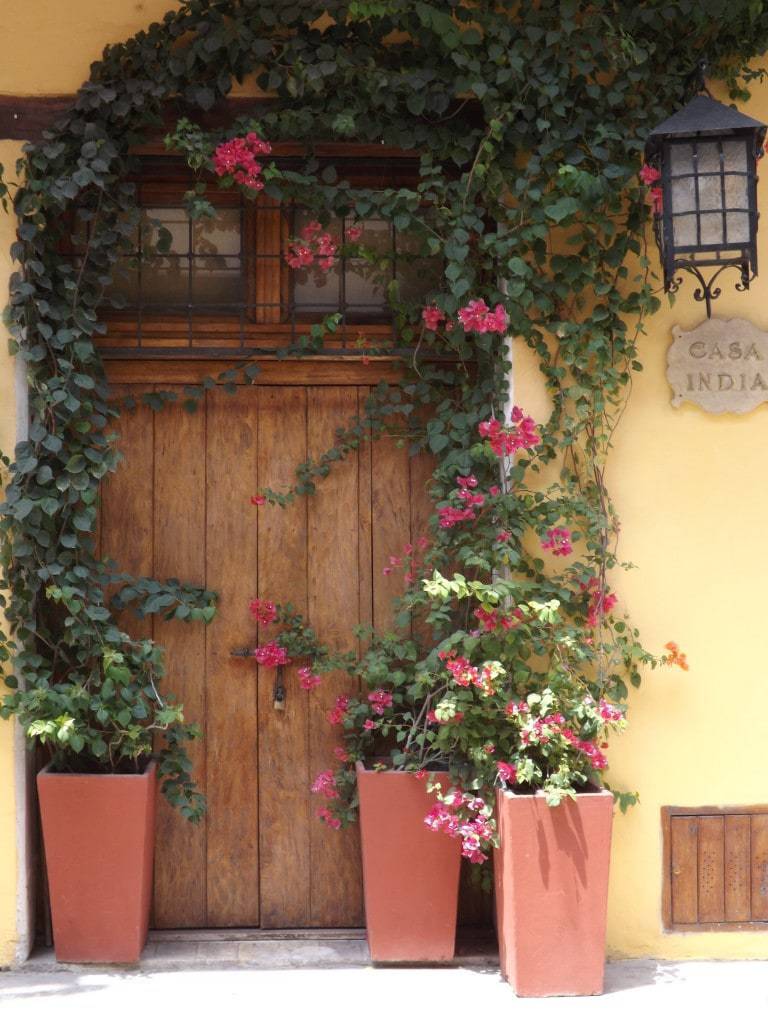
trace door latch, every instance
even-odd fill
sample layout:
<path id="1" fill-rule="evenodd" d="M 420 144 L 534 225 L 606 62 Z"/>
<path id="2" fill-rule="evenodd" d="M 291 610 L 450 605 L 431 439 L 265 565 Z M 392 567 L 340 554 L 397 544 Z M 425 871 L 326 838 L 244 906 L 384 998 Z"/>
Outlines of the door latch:
<path id="1" fill-rule="evenodd" d="M 286 691 L 283 676 L 283 665 L 278 665 L 276 669 L 275 680 L 273 694 L 273 706 L 275 710 L 285 711 L 286 701 Z"/>

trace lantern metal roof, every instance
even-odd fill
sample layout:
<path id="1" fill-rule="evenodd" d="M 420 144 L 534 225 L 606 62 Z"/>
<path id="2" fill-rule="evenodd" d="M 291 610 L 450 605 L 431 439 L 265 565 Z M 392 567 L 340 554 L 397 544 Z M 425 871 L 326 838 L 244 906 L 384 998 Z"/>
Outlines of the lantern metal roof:
<path id="1" fill-rule="evenodd" d="M 665 138 L 676 137 L 688 137 L 698 135 L 724 135 L 748 131 L 759 132 L 762 136 L 767 131 L 768 125 L 742 113 L 736 108 L 719 102 L 706 95 L 697 95 L 687 105 L 658 125 L 648 135 L 648 148 L 653 148 L 653 143 Z"/>

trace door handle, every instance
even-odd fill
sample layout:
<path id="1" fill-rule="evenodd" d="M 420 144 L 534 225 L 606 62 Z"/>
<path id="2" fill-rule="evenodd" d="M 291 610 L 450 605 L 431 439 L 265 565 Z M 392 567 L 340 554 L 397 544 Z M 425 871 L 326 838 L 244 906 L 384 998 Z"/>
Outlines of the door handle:
<path id="1" fill-rule="evenodd" d="M 274 686 L 273 691 L 273 707 L 275 710 L 284 711 L 286 706 L 286 700 L 287 694 L 284 682 L 283 665 L 278 665 L 276 669 Z M 252 658 L 254 654 L 253 648 L 243 647 L 230 650 L 230 656 L 240 658 Z"/>

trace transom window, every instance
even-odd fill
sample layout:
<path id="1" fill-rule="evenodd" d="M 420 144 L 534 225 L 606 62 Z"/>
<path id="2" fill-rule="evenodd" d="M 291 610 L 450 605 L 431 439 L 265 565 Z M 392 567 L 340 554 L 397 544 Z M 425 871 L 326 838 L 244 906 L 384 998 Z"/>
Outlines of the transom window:
<path id="1" fill-rule="evenodd" d="M 138 184 L 142 215 L 131 248 L 116 267 L 109 297 L 119 299 L 121 309 L 105 309 L 110 331 L 104 347 L 114 355 L 166 350 L 178 356 L 184 347 L 200 355 L 283 346 L 331 313 L 341 314 L 341 326 L 334 338 L 343 349 L 378 344 L 392 337 L 393 307 L 399 302 L 419 301 L 440 284 L 441 260 L 424 252 L 421 241 L 377 217 L 354 221 L 334 217 L 318 229 L 316 213 L 261 196 L 255 201 L 244 200 L 240 193 L 210 188 L 208 197 L 215 206 L 215 216 L 191 221 L 182 198 L 190 183 L 144 179 Z M 330 255 L 307 266 L 289 266 L 288 256 L 312 233 L 330 236 Z M 372 178 L 386 188 L 394 177 L 391 169 Z"/>

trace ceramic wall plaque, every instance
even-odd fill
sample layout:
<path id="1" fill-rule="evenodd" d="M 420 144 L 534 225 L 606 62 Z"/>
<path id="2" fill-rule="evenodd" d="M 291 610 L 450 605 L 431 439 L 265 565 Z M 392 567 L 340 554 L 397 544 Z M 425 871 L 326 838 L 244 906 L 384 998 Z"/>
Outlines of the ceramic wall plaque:
<path id="1" fill-rule="evenodd" d="M 745 413 L 768 401 L 768 333 L 743 318 L 727 320 L 712 317 L 688 332 L 677 326 L 672 329 L 673 341 L 668 351 L 667 364 L 667 378 L 672 389 L 672 407 L 678 407 L 684 402 L 690 402 L 711 413 Z"/>

